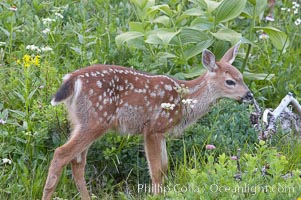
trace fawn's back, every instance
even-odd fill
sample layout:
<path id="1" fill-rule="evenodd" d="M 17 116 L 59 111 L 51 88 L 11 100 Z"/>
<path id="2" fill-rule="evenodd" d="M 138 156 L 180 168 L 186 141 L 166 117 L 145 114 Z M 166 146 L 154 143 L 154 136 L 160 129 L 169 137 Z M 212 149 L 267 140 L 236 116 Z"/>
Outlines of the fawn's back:
<path id="1" fill-rule="evenodd" d="M 180 104 L 181 98 L 177 88 L 181 88 L 179 81 L 173 79 L 164 75 L 151 75 L 137 71 L 132 69 L 119 66 L 99 65 L 96 65 L 78 70 L 65 76 L 63 85 L 68 85 L 58 92 L 51 103 L 54 104 L 60 102 L 60 98 L 64 98 L 68 96 L 66 103 L 73 124 L 88 128 L 92 124 L 101 126 L 101 129 L 107 129 L 111 128 L 116 129 L 122 133 L 133 134 L 141 133 L 146 129 L 162 133 L 179 122 L 181 118 L 181 108 Z M 163 109 L 161 103 L 169 103 L 175 105 L 175 109 Z"/>

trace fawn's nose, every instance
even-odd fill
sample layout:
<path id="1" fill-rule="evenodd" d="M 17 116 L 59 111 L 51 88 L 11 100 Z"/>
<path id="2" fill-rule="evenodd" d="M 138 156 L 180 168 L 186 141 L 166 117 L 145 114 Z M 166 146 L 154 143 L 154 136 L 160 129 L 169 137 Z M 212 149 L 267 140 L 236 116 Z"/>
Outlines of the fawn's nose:
<path id="1" fill-rule="evenodd" d="M 250 91 L 248 91 L 246 95 L 246 99 L 251 100 L 253 100 L 253 93 Z"/>
<path id="2" fill-rule="evenodd" d="M 249 102 L 250 103 L 253 99 L 253 93 L 250 91 L 249 90 L 243 98 L 242 97 L 242 102 Z"/>

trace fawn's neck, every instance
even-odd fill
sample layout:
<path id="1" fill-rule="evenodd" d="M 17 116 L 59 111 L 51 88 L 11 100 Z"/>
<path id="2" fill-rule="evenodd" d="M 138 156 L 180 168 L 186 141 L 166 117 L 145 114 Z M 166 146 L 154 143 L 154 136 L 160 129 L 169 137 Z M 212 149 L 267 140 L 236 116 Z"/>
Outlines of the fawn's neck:
<path id="1" fill-rule="evenodd" d="M 219 99 L 219 95 L 217 91 L 215 90 L 215 86 L 213 83 L 209 83 L 207 77 L 211 75 L 207 72 L 205 74 L 201 76 L 196 79 L 189 81 L 188 80 L 185 84 L 188 88 L 189 89 L 189 93 L 184 97 L 187 99 L 197 100 L 190 104 L 189 105 L 185 105 L 183 111 L 183 115 L 185 126 L 195 122 L 195 121 L 207 113 L 212 105 Z"/>

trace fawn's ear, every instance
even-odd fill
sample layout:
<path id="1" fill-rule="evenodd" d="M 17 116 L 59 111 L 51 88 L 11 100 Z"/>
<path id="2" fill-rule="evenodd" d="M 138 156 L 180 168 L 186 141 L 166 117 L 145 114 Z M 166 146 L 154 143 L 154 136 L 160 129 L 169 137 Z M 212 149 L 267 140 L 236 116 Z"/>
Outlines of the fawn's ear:
<path id="1" fill-rule="evenodd" d="M 210 51 L 206 49 L 204 51 L 203 49 L 202 58 L 202 63 L 205 68 L 207 68 L 210 72 L 214 72 L 216 68 L 217 68 L 216 63 L 215 55 Z"/>
<path id="2" fill-rule="evenodd" d="M 239 41 L 238 43 L 227 51 L 221 59 L 220 62 L 226 62 L 230 64 L 232 64 L 234 61 L 238 52 L 238 50 L 240 46 L 241 42 Z"/>

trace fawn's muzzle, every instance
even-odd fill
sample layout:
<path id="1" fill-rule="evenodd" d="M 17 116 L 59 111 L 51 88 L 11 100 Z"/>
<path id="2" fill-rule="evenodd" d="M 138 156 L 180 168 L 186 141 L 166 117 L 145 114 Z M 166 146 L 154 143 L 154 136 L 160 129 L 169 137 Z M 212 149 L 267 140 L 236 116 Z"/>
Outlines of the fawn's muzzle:
<path id="1" fill-rule="evenodd" d="M 248 91 L 244 97 L 242 97 L 241 101 L 246 103 L 250 103 L 253 99 L 253 93 L 250 91 Z"/>

